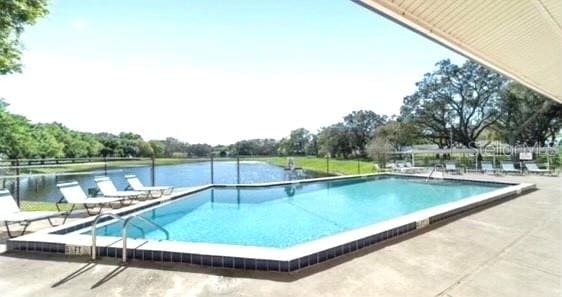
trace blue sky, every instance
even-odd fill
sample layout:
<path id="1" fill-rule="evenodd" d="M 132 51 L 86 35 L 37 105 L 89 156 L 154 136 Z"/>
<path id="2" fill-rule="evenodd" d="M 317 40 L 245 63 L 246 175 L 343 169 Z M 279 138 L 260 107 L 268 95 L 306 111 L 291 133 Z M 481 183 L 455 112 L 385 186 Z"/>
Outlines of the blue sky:
<path id="1" fill-rule="evenodd" d="M 50 6 L 50 14 L 24 33 L 24 73 L 0 77 L 0 95 L 9 101 L 11 111 L 25 115 L 33 121 L 47 122 L 59 121 L 74 129 L 97 132 L 134 131 L 149 139 L 173 136 L 188 142 L 230 143 L 243 138 L 284 137 L 291 129 L 302 127 L 315 131 L 319 128 L 339 121 L 345 114 L 358 109 L 370 109 L 388 115 L 397 113 L 403 97 L 415 91 L 415 83 L 441 59 L 449 58 L 458 63 L 465 61 L 462 57 L 348 0 L 222 1 L 215 0 L 185 1 L 161 1 L 53 0 Z"/>

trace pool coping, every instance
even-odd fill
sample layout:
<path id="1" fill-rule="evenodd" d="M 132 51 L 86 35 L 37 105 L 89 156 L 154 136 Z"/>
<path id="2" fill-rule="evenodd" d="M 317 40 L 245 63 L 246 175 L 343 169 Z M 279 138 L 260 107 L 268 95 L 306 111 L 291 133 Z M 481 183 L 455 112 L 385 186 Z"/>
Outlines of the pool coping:
<path id="1" fill-rule="evenodd" d="M 447 180 L 483 183 L 506 184 L 506 187 L 452 202 L 428 208 L 385 221 L 335 234 L 286 248 L 281 248 L 217 244 L 180 242 L 161 240 L 127 239 L 127 255 L 130 260 L 136 260 L 190 264 L 224 268 L 286 272 L 293 272 L 356 251 L 365 247 L 381 243 L 416 231 L 490 203 L 520 195 L 537 188 L 534 184 L 510 182 L 459 176 L 452 177 L 448 176 L 441 178 Z M 8 240 L 7 245 L 8 251 L 28 252 L 44 252 L 80 256 L 89 256 L 91 252 L 91 236 L 74 232 L 85 229 L 93 223 L 94 217 L 89 217 L 64 225 L 39 231 L 28 235 Z M 424 175 L 397 173 L 374 173 L 357 175 L 325 177 L 313 179 L 267 183 L 234 185 L 230 184 L 212 184 L 180 190 L 171 195 L 121 208 L 108 211 L 123 216 L 134 214 L 210 188 L 232 187 L 253 188 L 284 185 L 304 184 L 322 181 L 393 176 L 399 176 L 426 179 Z M 122 242 L 120 237 L 97 236 L 97 254 L 102 257 L 122 258 Z M 113 220 L 109 218 L 99 220 L 108 223 Z"/>

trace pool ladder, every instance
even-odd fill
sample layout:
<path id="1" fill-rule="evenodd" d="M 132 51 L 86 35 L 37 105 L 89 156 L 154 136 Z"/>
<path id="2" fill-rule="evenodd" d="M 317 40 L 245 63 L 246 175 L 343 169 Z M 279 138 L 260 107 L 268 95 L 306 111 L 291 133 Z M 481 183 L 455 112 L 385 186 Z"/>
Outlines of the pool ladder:
<path id="1" fill-rule="evenodd" d="M 129 225 L 130 225 L 136 228 L 140 231 L 143 237 L 145 236 L 144 230 L 139 226 L 132 223 L 132 219 L 139 219 L 153 226 L 162 231 L 165 235 L 167 240 L 169 240 L 169 232 L 161 226 L 152 221 L 148 219 L 138 215 L 134 215 L 126 218 L 126 219 L 119 215 L 111 213 L 101 213 L 96 216 L 92 225 L 92 237 L 91 258 L 94 262 L 96 259 L 96 254 L 97 250 L 96 239 L 97 236 L 96 231 L 96 227 L 101 218 L 106 217 L 110 217 L 118 220 L 123 222 L 122 227 L 122 240 L 123 244 L 122 251 L 122 262 L 125 263 L 127 262 L 127 232 Z"/>
<path id="2" fill-rule="evenodd" d="M 444 169 L 443 165 L 439 164 L 435 164 L 431 171 L 430 172 L 426 179 L 426 182 L 428 182 L 431 177 L 432 177 L 433 173 L 437 171 L 438 168 L 440 168 L 443 175 L 444 175 L 445 171 L 445 167 Z"/>

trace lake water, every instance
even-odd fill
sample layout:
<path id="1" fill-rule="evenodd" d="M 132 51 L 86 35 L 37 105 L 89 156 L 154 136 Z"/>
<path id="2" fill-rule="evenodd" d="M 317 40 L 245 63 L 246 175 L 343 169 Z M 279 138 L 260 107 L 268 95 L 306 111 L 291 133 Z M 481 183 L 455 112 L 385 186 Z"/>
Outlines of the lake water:
<path id="1" fill-rule="evenodd" d="M 92 173 L 55 176 L 55 175 L 22 178 L 20 182 L 20 194 L 21 200 L 34 201 L 58 201 L 61 196 L 55 184 L 70 181 L 78 181 L 85 191 L 89 188 L 95 188 L 94 176 L 104 175 L 104 170 Z M 177 187 L 185 187 L 211 184 L 211 171 L 209 162 L 198 162 L 173 165 L 164 165 L 156 166 L 155 171 L 156 184 Z M 240 162 L 240 183 L 259 183 L 319 177 L 324 176 L 318 173 L 306 171 L 302 172 L 298 175 L 292 174 L 280 167 L 261 162 Z M 130 174 L 136 174 L 145 185 L 150 185 L 150 166 L 141 166 L 139 167 L 126 167 L 108 170 L 107 174 L 119 189 L 123 189 L 128 185 L 123 175 Z M 237 184 L 237 166 L 235 161 L 214 162 L 214 184 Z M 5 186 L 14 194 L 14 185 L 9 183 Z"/>

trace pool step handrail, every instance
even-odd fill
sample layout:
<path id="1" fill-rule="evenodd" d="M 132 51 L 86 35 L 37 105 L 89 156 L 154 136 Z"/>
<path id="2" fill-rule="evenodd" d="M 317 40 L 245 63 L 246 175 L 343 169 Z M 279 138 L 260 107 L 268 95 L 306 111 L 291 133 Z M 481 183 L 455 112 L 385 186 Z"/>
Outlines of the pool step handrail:
<path id="1" fill-rule="evenodd" d="M 169 232 L 164 228 L 153 221 L 147 218 L 143 217 L 139 215 L 133 215 L 135 216 L 131 216 L 124 220 L 122 230 L 122 240 L 123 244 L 122 253 L 122 262 L 125 263 L 127 262 L 127 232 L 129 224 L 133 224 L 130 222 L 134 219 L 139 219 L 150 225 L 151 225 L 162 231 L 165 235 L 166 236 L 166 240 L 170 240 Z"/>
<path id="2" fill-rule="evenodd" d="M 122 216 L 112 213 L 99 213 L 95 218 L 92 225 L 92 237 L 91 256 L 91 260 L 94 261 L 96 260 L 97 252 L 97 244 L 96 240 L 97 236 L 96 230 L 98 229 L 96 227 L 100 219 L 104 217 L 110 217 L 117 220 L 125 222 L 125 220 Z M 143 234 L 143 238 L 145 234 L 143 229 L 136 225 L 132 225 L 136 228 Z"/>
<path id="3" fill-rule="evenodd" d="M 442 164 L 435 164 L 434 166 L 428 175 L 426 179 L 426 182 L 428 182 L 430 178 L 431 178 L 433 173 L 436 172 L 439 167 L 440 169 L 441 167 L 443 176 L 445 172 L 445 169 Z"/>
<path id="4" fill-rule="evenodd" d="M 110 213 L 99 213 L 95 218 L 92 225 L 92 232 L 91 230 L 92 236 L 91 256 L 91 260 L 94 261 L 96 260 L 96 252 L 97 248 L 96 243 L 96 238 L 97 236 L 96 229 L 97 224 L 101 218 L 106 217 L 110 217 L 119 220 L 123 221 L 124 219 L 120 216 L 116 214 Z"/>

